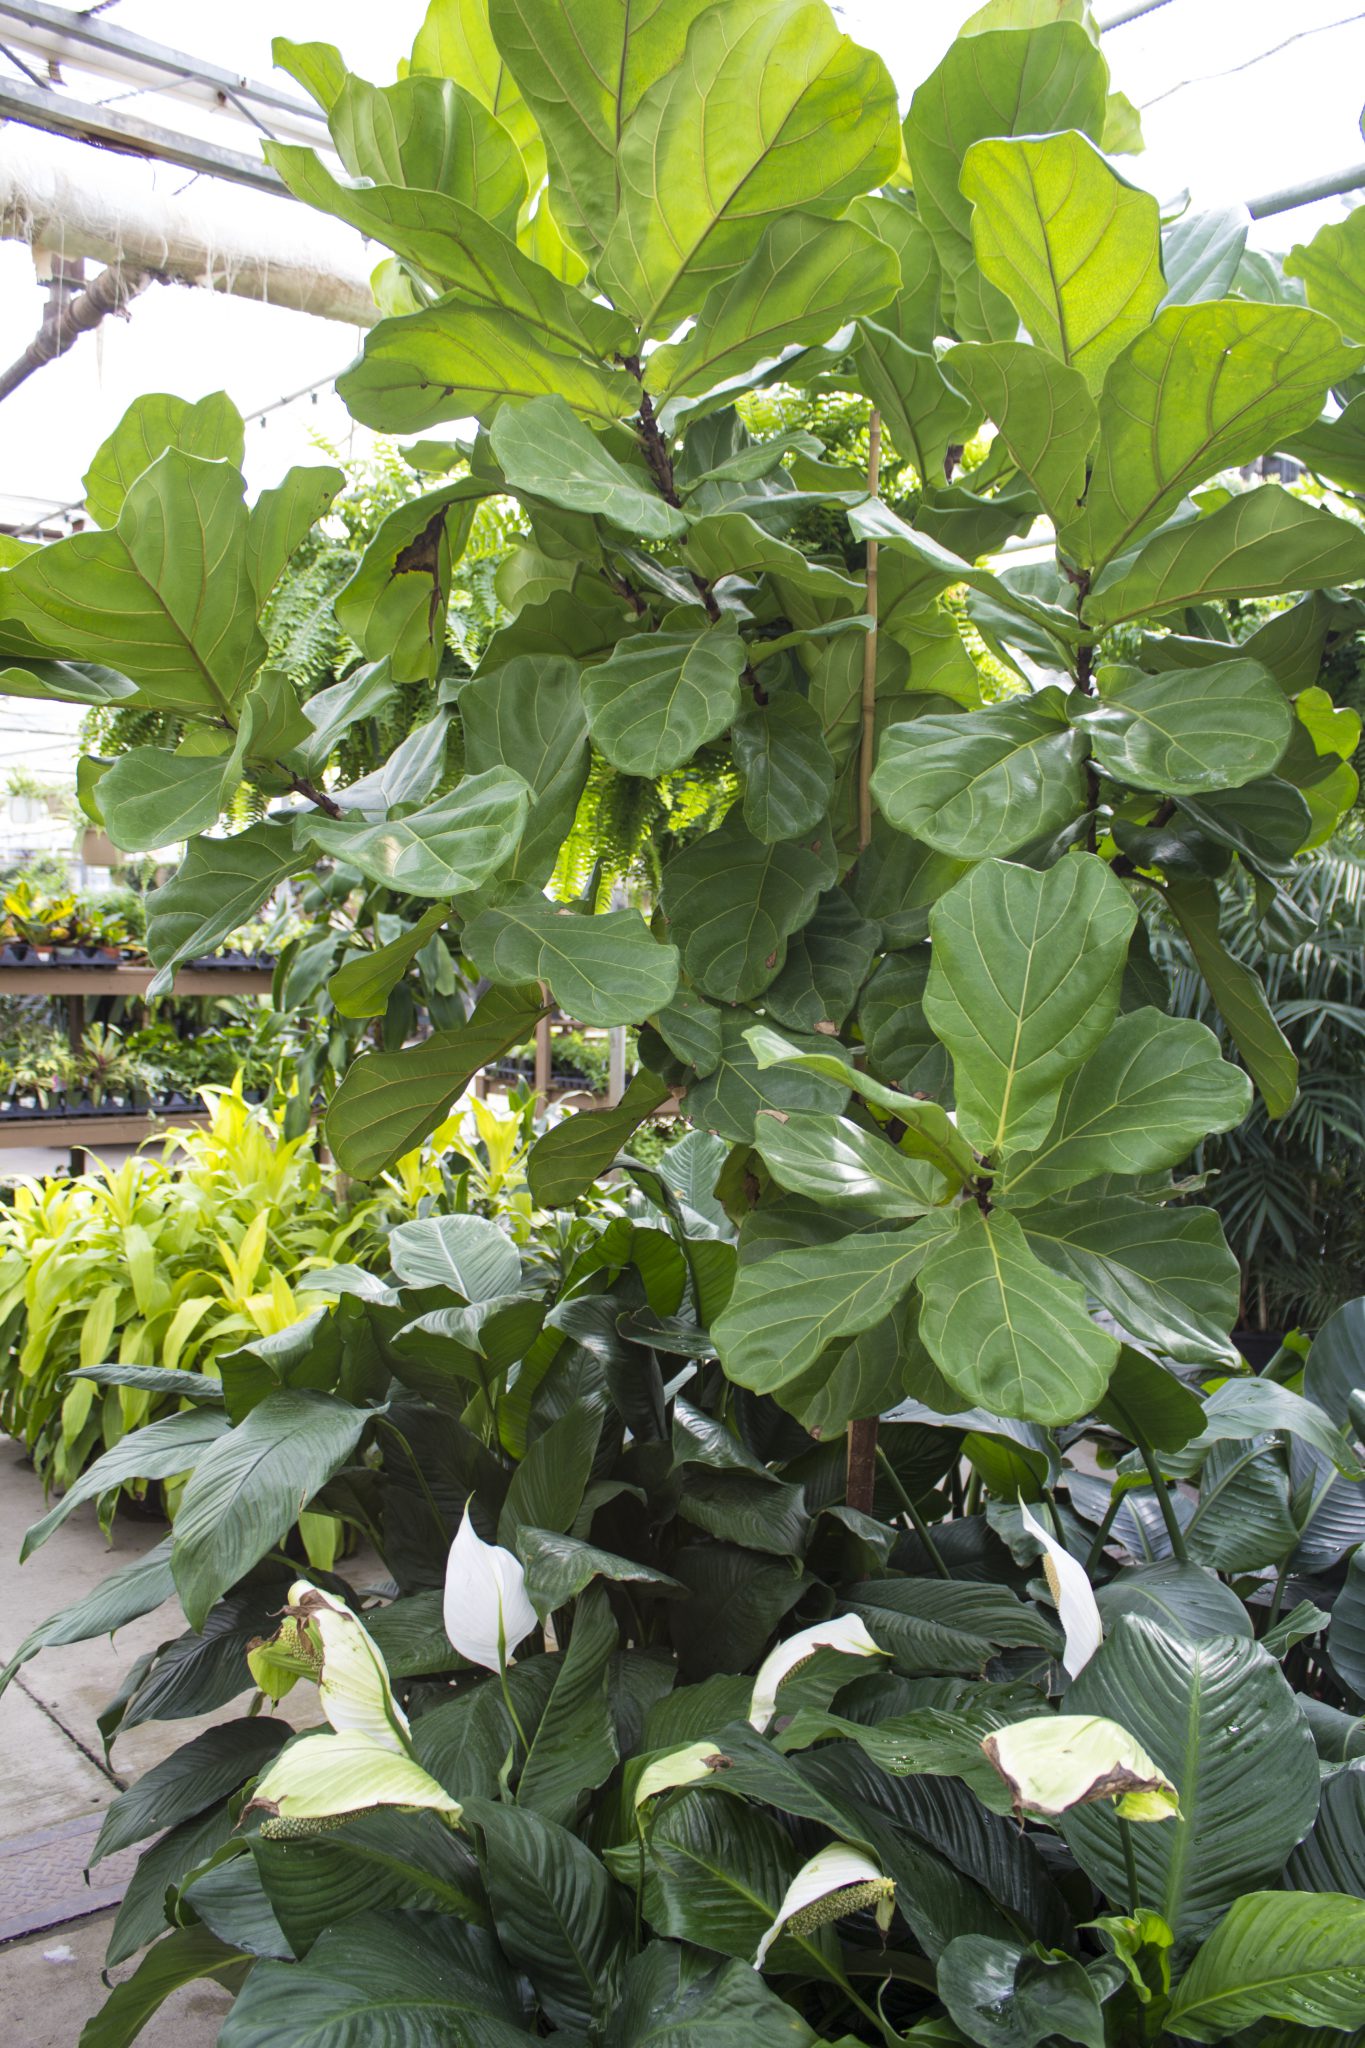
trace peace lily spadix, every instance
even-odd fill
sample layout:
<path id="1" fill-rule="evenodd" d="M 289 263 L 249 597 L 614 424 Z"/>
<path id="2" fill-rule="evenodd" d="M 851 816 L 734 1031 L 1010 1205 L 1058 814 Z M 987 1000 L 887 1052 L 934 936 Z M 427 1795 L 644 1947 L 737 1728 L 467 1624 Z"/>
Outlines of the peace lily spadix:
<path id="1" fill-rule="evenodd" d="M 750 1724 L 760 1731 L 766 1730 L 776 1711 L 778 1690 L 785 1680 L 820 1649 L 829 1649 L 851 1657 L 874 1657 L 884 1655 L 861 1619 L 851 1614 L 815 1624 L 776 1647 L 765 1660 L 758 1673 L 751 1698 L 748 1717 Z"/>
<path id="2" fill-rule="evenodd" d="M 1179 1792 L 1135 1739 L 1117 1723 L 1100 1717 L 1041 1715 L 997 1731 L 983 1740 L 983 1751 L 1007 1785 L 1016 1811 L 1051 1816 L 1085 1804 L 1111 1800 L 1120 1819 L 1151 1822 L 1179 1816 Z"/>
<path id="3" fill-rule="evenodd" d="M 784 1929 L 794 1934 L 807 1934 L 833 1921 L 869 1907 L 875 1907 L 878 1926 L 884 1934 L 889 1928 L 894 1909 L 895 1885 L 867 1855 L 844 1844 L 834 1843 L 817 1853 L 799 1871 L 787 1889 L 774 1920 L 761 1939 L 753 1967 L 761 1971 L 770 1948 Z"/>
<path id="4" fill-rule="evenodd" d="M 1043 1548 L 1043 1570 L 1064 1631 L 1065 1644 L 1062 1662 L 1069 1677 L 1076 1678 L 1104 1638 L 1101 1617 L 1090 1582 L 1082 1565 L 1031 1514 L 1027 1506 L 1020 1500 L 1020 1510 L 1024 1527 Z"/>
<path id="5" fill-rule="evenodd" d="M 526 1590 L 524 1569 L 513 1553 L 497 1545 L 486 1544 L 477 1534 L 466 1510 L 449 1553 L 445 1582 L 443 1616 L 446 1633 L 455 1649 L 467 1660 L 493 1672 L 505 1669 L 513 1650 L 538 1626 L 538 1617 Z"/>

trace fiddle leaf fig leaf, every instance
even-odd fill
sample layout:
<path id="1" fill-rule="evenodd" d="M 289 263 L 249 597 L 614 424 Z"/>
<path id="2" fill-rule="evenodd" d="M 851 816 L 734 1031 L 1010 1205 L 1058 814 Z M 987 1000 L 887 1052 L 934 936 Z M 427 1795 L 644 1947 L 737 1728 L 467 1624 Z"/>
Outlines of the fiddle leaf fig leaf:
<path id="1" fill-rule="evenodd" d="M 1365 358 L 1365 352 L 1345 344 L 1333 322 L 1303 308 L 1222 300 L 1166 309 L 1110 364 L 1099 399 L 1100 433 L 1084 510 L 1063 524 L 1060 541 L 1086 568 L 1097 573 L 1170 512 L 1193 487 L 1216 472 L 1255 458 L 1267 445 L 1314 422 L 1329 388 L 1349 377 Z"/>
<path id="2" fill-rule="evenodd" d="M 976 859 L 1006 854 L 1032 840 L 1048 838 L 1081 814 L 1087 805 L 1084 766 L 1088 749 L 1085 736 L 1066 720 L 1066 699 L 1051 687 L 1025 699 L 959 715 L 931 715 L 889 727 L 883 737 L 871 785 L 874 800 L 893 826 L 938 850 Z"/>
<path id="3" fill-rule="evenodd" d="M 1030 1248 L 1049 1266 L 1074 1280 L 1129 1333 L 1180 1362 L 1235 1370 L 1238 1354 L 1227 1333 L 1235 1322 L 1239 1307 L 1240 1270 L 1227 1246 L 1216 1211 L 1197 1207 L 1160 1207 L 1125 1195 L 1047 1204 L 1020 1217 Z"/>
<path id="4" fill-rule="evenodd" d="M 328 111 L 331 134 L 342 163 L 353 179 L 447 195 L 474 209 L 496 226 L 512 226 L 527 194 L 526 173 L 520 151 L 505 128 L 476 97 L 450 78 L 414 75 L 380 88 L 350 72 Z"/>
<path id="5" fill-rule="evenodd" d="M 670 1000 L 678 983 L 679 955 L 675 946 L 657 943 L 637 911 L 621 911 L 592 916 L 579 915 L 549 901 L 534 889 L 525 888 L 499 907 L 483 911 L 464 929 L 464 951 L 490 979 L 500 983 L 546 982 L 564 1012 L 589 1025 L 640 1023 Z"/>
<path id="6" fill-rule="evenodd" d="M 174 968 L 183 961 L 212 951 L 257 911 L 281 881 L 308 865 L 308 856 L 297 851 L 287 826 L 259 824 L 226 838 L 191 837 L 177 872 L 148 898 L 147 946 L 150 959 L 159 971 L 147 991 L 154 996 L 170 991 Z"/>
<path id="7" fill-rule="evenodd" d="M 620 1102 L 608 1107 L 578 1111 L 566 1117 L 536 1140 L 528 1159 L 527 1174 L 532 1197 L 542 1207 L 556 1207 L 576 1200 L 611 1166 L 636 1129 L 669 1097 L 668 1084 L 644 1070 L 637 1073 Z"/>
<path id="8" fill-rule="evenodd" d="M 746 657 L 734 620 L 710 624 L 698 616 L 699 624 L 630 635 L 618 642 L 605 662 L 582 671 L 583 700 L 594 743 L 607 760 L 627 774 L 653 778 L 676 769 L 729 726 L 740 709 L 739 677 Z"/>
<path id="9" fill-rule="evenodd" d="M 167 448 L 240 468 L 245 456 L 245 433 L 241 414 L 223 391 L 194 402 L 166 393 L 147 393 L 135 399 L 95 455 L 84 477 L 85 511 L 98 526 L 108 530 L 115 525 L 130 488 Z"/>
<path id="10" fill-rule="evenodd" d="M 1216 1036 L 1195 1020 L 1170 1018 L 1148 1007 L 1121 1016 L 1090 1056 L 1063 1081 L 1053 1123 L 1034 1148 L 1012 1154 L 1002 1185 L 1012 1205 L 1041 1201 L 1106 1173 L 1142 1174 L 1180 1163 L 1204 1134 L 1233 1128 L 1251 1107 L 1248 1077 L 1222 1057 Z"/>
<path id="11" fill-rule="evenodd" d="M 529 785 L 533 798 L 519 847 L 506 870 L 508 877 L 540 885 L 548 876 L 573 820 L 590 765 L 587 724 L 576 664 L 566 658 L 546 653 L 516 656 L 496 669 L 483 671 L 459 690 L 458 708 L 464 732 L 466 768 L 474 775 L 499 767 L 513 771 Z"/>
<path id="12" fill-rule="evenodd" d="M 560 397 L 552 394 L 500 409 L 490 429 L 490 445 L 510 487 L 570 510 L 600 515 L 630 534 L 656 540 L 679 536 L 685 529 L 685 517 L 662 497 L 643 472 L 635 475 L 614 458 Z"/>
<path id="13" fill-rule="evenodd" d="M 1255 971 L 1229 953 L 1219 936 L 1220 900 L 1212 883 L 1173 881 L 1168 885 L 1167 899 L 1226 1026 L 1262 1096 L 1272 1119 L 1285 1115 L 1297 1096 L 1299 1061 L 1269 1007 L 1263 985 Z"/>
<path id="14" fill-rule="evenodd" d="M 1099 389 L 1109 363 L 1150 321 L 1165 294 L 1157 200 L 1120 179 L 1086 137 L 1074 131 L 1040 137 L 995 138 L 974 143 L 963 161 L 959 189 L 973 205 L 972 231 L 977 263 L 984 277 L 1008 298 L 1036 342 L 1082 374 L 1092 393 Z"/>
<path id="15" fill-rule="evenodd" d="M 889 1142 L 842 1117 L 809 1114 L 783 1117 L 761 1112 L 755 1123 L 755 1147 L 780 1187 L 863 1218 L 894 1221 L 926 1213 L 937 1205 L 946 1191 L 942 1174 L 929 1162 L 906 1155 Z"/>
<path id="16" fill-rule="evenodd" d="M 735 274 L 711 287 L 695 325 L 683 342 L 658 349 L 649 358 L 647 377 L 651 390 L 664 397 L 701 393 L 796 344 L 824 342 L 848 321 L 883 309 L 900 289 L 901 275 L 893 248 L 850 220 L 830 221 L 796 211 L 776 217 L 765 228 L 752 255 Z"/>
<path id="17" fill-rule="evenodd" d="M 646 92 L 621 133 L 617 164 L 621 200 L 596 273 L 610 301 L 634 317 L 642 336 L 666 336 L 704 301 L 711 287 L 749 260 L 757 232 L 774 216 L 795 211 L 838 214 L 848 200 L 881 184 L 895 168 L 900 153 L 895 88 L 880 59 L 840 34 L 828 8 L 814 0 L 736 0 L 722 12 L 707 8 L 691 26 L 682 60 Z"/>
<path id="18" fill-rule="evenodd" d="M 1099 699 L 1075 712 L 1075 724 L 1088 737 L 1098 767 L 1117 780 L 1174 796 L 1240 786 L 1272 772 L 1286 749 L 1294 720 L 1289 702 L 1270 672 L 1253 660 L 1233 659 L 1200 668 L 1149 675 L 1129 666 L 1101 670 L 1097 678 Z"/>
<path id="19" fill-rule="evenodd" d="M 7 614 L 64 654 L 114 667 L 137 685 L 144 702 L 166 711 L 233 720 L 234 709 L 267 651 L 258 628 L 242 477 L 232 466 L 169 447 L 128 487 L 113 531 L 76 534 L 21 558 L 4 576 Z"/>
<path id="20" fill-rule="evenodd" d="M 161 747 L 142 746 L 120 756 L 100 779 L 100 802 L 105 828 L 116 846 L 130 850 L 149 849 L 172 844 L 206 831 L 217 822 L 225 795 L 226 754 L 206 757 L 173 753 Z"/>
<path id="21" fill-rule="evenodd" d="M 995 424 L 1012 460 L 1036 489 L 1043 504 L 1057 525 L 1075 514 L 1085 497 L 1089 458 L 1098 430 L 1098 412 L 1082 374 L 1041 349 L 1010 340 L 986 344 L 963 344 L 946 351 L 942 359 L 943 372 L 966 391 L 980 411 Z"/>
<path id="22" fill-rule="evenodd" d="M 785 690 L 763 705 L 748 706 L 734 722 L 731 736 L 735 765 L 745 778 L 743 817 L 751 833 L 766 843 L 798 839 L 817 830 L 828 810 L 835 786 L 835 766 L 822 732 L 820 717 L 807 699 Z"/>
<path id="23" fill-rule="evenodd" d="M 314 811 L 303 815 L 296 828 L 299 838 L 353 865 L 367 878 L 417 895 L 446 898 L 479 888 L 502 870 L 517 848 L 527 819 L 531 792 L 520 776 L 502 767 L 463 779 L 454 790 L 405 816 L 367 825 L 351 818 L 330 818 Z"/>
<path id="24" fill-rule="evenodd" d="M 407 930 L 389 943 L 350 957 L 328 981 L 328 991 L 337 1010 L 348 1017 L 372 1017 L 384 1015 L 389 996 L 425 943 L 445 925 L 450 909 L 448 903 L 435 903 Z"/>
<path id="25" fill-rule="evenodd" d="M 1018 1220 L 1006 1211 L 967 1204 L 956 1212 L 951 1230 L 935 1240 L 920 1271 L 919 1337 L 942 1374 L 970 1403 L 997 1414 L 1045 1424 L 1062 1424 L 1088 1414 L 1100 1399 L 1118 1357 L 1119 1341 L 1099 1328 L 1087 1314 L 1085 1288 L 1049 1269 L 1032 1251 Z"/>
<path id="26" fill-rule="evenodd" d="M 736 1144 L 753 1144 L 758 1116 L 769 1112 L 777 1117 L 805 1113 L 839 1113 L 848 1103 L 850 1088 L 858 1077 L 836 1051 L 816 1056 L 820 1063 L 806 1070 L 800 1057 L 801 1046 L 785 1047 L 792 1057 L 780 1065 L 766 1066 L 750 1043 L 751 1012 L 741 1010 L 718 1013 L 718 1043 L 713 1057 L 709 1046 L 700 1079 L 688 1085 L 684 1107 L 694 1125 Z"/>
<path id="27" fill-rule="evenodd" d="M 354 573 L 336 598 L 336 620 L 371 660 L 387 659 L 395 683 L 434 680 L 445 643 L 446 617 L 453 566 L 463 554 L 477 503 L 490 494 L 491 485 L 470 477 L 400 504 L 383 519 Z"/>
<path id="28" fill-rule="evenodd" d="M 972 1181 L 980 1164 L 942 1105 L 898 1092 L 859 1070 L 849 1069 L 839 1051 L 829 1041 L 806 1048 L 793 1043 L 765 1026 L 756 1026 L 744 1033 L 752 1053 L 761 1069 L 786 1067 L 831 1081 L 840 1080 L 872 1106 L 887 1111 L 906 1126 L 900 1145 L 908 1155 L 933 1162 L 950 1182 Z"/>
<path id="29" fill-rule="evenodd" d="M 1107 866 L 1093 855 L 1072 855 L 1044 873 L 997 861 L 982 862 L 951 889 L 931 911 L 932 963 L 924 1000 L 925 1017 L 954 1058 L 959 1128 L 972 1145 L 988 1156 L 1008 1158 L 1044 1139 L 1066 1077 L 1103 1040 L 1117 1012 L 1119 985 L 1137 910 Z"/>
<path id="30" fill-rule="evenodd" d="M 724 823 L 675 855 L 665 871 L 660 903 L 670 931 L 681 949 L 682 964 L 691 982 L 708 995 L 740 1003 L 760 993 L 782 970 L 790 935 L 805 925 L 836 873 L 836 855 L 828 828 L 809 841 L 767 843 L 752 835 L 733 814 Z"/>
<path id="31" fill-rule="evenodd" d="M 1131 563 L 1116 564 L 1088 595 L 1085 617 L 1100 628 L 1198 603 L 1329 587 L 1365 579 L 1365 536 L 1355 524 L 1305 502 L 1274 484 L 1240 493 L 1206 516 L 1153 536 Z"/>
<path id="32" fill-rule="evenodd" d="M 1333 319 L 1347 336 L 1365 340 L 1365 224 L 1348 214 L 1342 221 L 1324 223 L 1308 244 L 1294 244 L 1283 262 L 1285 276 L 1302 280 L 1309 306 Z"/>

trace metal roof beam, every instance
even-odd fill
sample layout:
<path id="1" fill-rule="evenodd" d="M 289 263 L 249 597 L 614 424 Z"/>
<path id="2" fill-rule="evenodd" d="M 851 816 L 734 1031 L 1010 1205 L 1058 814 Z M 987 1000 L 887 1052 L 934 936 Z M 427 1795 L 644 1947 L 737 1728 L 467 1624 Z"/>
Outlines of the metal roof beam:
<path id="1" fill-rule="evenodd" d="M 216 144 L 172 131 L 104 106 L 78 101 L 67 95 L 13 79 L 0 79 L 0 120 L 9 120 L 126 154 L 172 163 L 202 174 L 249 186 L 279 196 L 290 196 L 278 174 L 258 157 L 222 148 Z"/>

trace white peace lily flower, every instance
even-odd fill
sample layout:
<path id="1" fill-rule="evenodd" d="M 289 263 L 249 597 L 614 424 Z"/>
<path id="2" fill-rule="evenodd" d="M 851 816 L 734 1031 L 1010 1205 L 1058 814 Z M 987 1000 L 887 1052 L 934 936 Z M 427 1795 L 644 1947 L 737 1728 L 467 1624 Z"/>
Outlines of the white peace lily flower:
<path id="1" fill-rule="evenodd" d="M 318 1681 L 320 1704 L 334 1731 L 363 1733 L 392 1750 L 405 1754 L 410 1730 L 406 1715 L 394 1699 L 384 1656 L 358 1616 L 340 1600 L 302 1580 L 290 1587 L 289 1608 L 314 1631 L 322 1649 L 322 1666 Z"/>
<path id="2" fill-rule="evenodd" d="M 1043 1568 L 1064 1633 L 1063 1669 L 1074 1679 L 1101 1644 L 1103 1633 L 1101 1615 L 1084 1568 L 1057 1539 L 1044 1529 L 1020 1499 L 1020 1510 L 1024 1527 L 1043 1548 Z"/>
<path id="3" fill-rule="evenodd" d="M 486 1544 L 479 1538 L 466 1510 L 449 1555 L 445 1582 L 443 1616 L 445 1630 L 454 1648 L 469 1661 L 493 1672 L 504 1669 L 517 1646 L 538 1626 L 538 1617 L 527 1593 L 523 1567 L 513 1553 L 497 1545 Z"/>
<path id="4" fill-rule="evenodd" d="M 894 1908 L 895 1885 L 869 1857 L 843 1843 L 834 1843 L 817 1853 L 801 1868 L 789 1886 L 773 1922 L 760 1941 L 753 1968 L 761 1970 L 771 1947 L 785 1926 L 795 1933 L 809 1933 L 824 1924 L 870 1906 L 875 1906 L 878 1927 L 884 1932 L 889 1928 Z"/>
<path id="5" fill-rule="evenodd" d="M 1178 1791 L 1138 1742 L 1118 1723 L 1099 1717 L 1044 1714 L 1001 1729 L 984 1739 L 983 1750 L 1008 1787 L 1016 1811 L 1052 1816 L 1083 1804 L 1113 1801 L 1119 1816 L 1127 1820 L 1153 1822 L 1180 1815 Z"/>
<path id="6" fill-rule="evenodd" d="M 256 1784 L 250 1808 L 262 1808 L 282 1822 L 334 1819 L 380 1806 L 413 1807 L 432 1810 L 455 1822 L 461 1817 L 461 1806 L 410 1757 L 358 1730 L 334 1731 L 310 1731 L 288 1743 Z"/>
<path id="7" fill-rule="evenodd" d="M 649 1763 L 639 1777 L 633 1796 L 633 1806 L 636 1812 L 650 1799 L 667 1791 L 702 1781 L 729 1762 L 723 1755 L 715 1741 L 706 1740 L 666 1752 Z"/>
<path id="8" fill-rule="evenodd" d="M 750 1723 L 760 1731 L 766 1730 L 775 1713 L 778 1689 L 795 1669 L 824 1647 L 849 1656 L 872 1657 L 884 1655 L 861 1619 L 853 1615 L 844 1615 L 813 1625 L 775 1648 L 764 1661 L 756 1678 L 748 1715 Z"/>

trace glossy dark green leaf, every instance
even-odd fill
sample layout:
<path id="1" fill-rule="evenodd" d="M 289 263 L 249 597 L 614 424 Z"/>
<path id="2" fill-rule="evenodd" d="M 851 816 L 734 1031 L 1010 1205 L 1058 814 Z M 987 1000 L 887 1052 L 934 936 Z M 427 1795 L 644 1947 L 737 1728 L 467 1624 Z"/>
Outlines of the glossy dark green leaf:
<path id="1" fill-rule="evenodd" d="M 764 843 L 805 838 L 820 829 L 836 785 L 834 763 L 823 736 L 820 718 L 811 703 L 790 691 L 781 691 L 766 704 L 747 706 L 733 724 L 732 743 L 735 765 L 744 778 L 743 817 L 750 831 Z"/>
<path id="2" fill-rule="evenodd" d="M 733 813 L 726 822 L 674 856 L 665 869 L 661 903 L 671 937 L 680 948 L 683 967 L 693 984 L 712 996 L 735 1003 L 749 999 L 774 980 L 784 964 L 788 939 L 809 920 L 822 893 L 834 879 L 837 858 L 828 828 L 807 841 L 769 844 L 755 837 Z"/>
<path id="3" fill-rule="evenodd" d="M 1121 1195 L 1069 1204 L 1051 1204 L 1026 1212 L 1021 1219 L 1029 1245 L 1045 1263 L 1073 1279 L 1131 1335 L 1181 1362 L 1236 1368 L 1238 1354 L 1228 1335 L 1238 1315 L 1241 1275 L 1215 1210 L 1195 1206 L 1163 1208 Z"/>
<path id="4" fill-rule="evenodd" d="M 717 737 L 733 721 L 740 704 L 739 677 L 746 656 L 733 621 L 709 624 L 698 614 L 697 625 L 630 635 L 618 642 L 605 663 L 583 671 L 584 702 L 594 742 L 606 758 L 625 773 L 653 778 L 682 766 L 702 745 Z"/>
<path id="5" fill-rule="evenodd" d="M 519 775 L 501 766 L 463 779 L 453 790 L 405 816 L 370 825 L 355 820 L 310 813 L 296 828 L 301 839 L 357 867 L 368 879 L 418 896 L 446 898 L 477 889 L 504 870 L 517 848 L 529 817 L 530 789 Z"/>
<path id="6" fill-rule="evenodd" d="M 920 717 L 908 724 L 893 724 L 884 735 L 872 781 L 873 798 L 893 826 L 941 852 L 978 859 L 1007 854 L 1032 840 L 1047 837 L 1080 815 L 1087 803 L 1083 766 L 1088 751 L 1086 737 L 1067 721 L 1062 693 L 1048 689 L 1023 702 L 1002 704 L 962 715 Z"/>
<path id="7" fill-rule="evenodd" d="M 656 942 L 640 915 L 632 909 L 584 917 L 549 901 L 527 886 L 498 907 L 484 911 L 465 928 L 463 942 L 466 954 L 500 985 L 546 981 L 562 1010 L 584 1024 L 606 1025 L 640 1022 L 669 1001 L 678 985 L 679 955 L 675 946 Z"/>
<path id="8" fill-rule="evenodd" d="M 611 1987 L 623 1961 L 623 1932 L 611 1880 L 603 1864 L 571 1833 L 533 1812 L 480 1799 L 466 1805 L 466 1814 L 483 1836 L 482 1868 L 501 1946 L 508 1959 L 529 1978 L 546 2012 L 562 2027 L 583 2027 Z"/>

